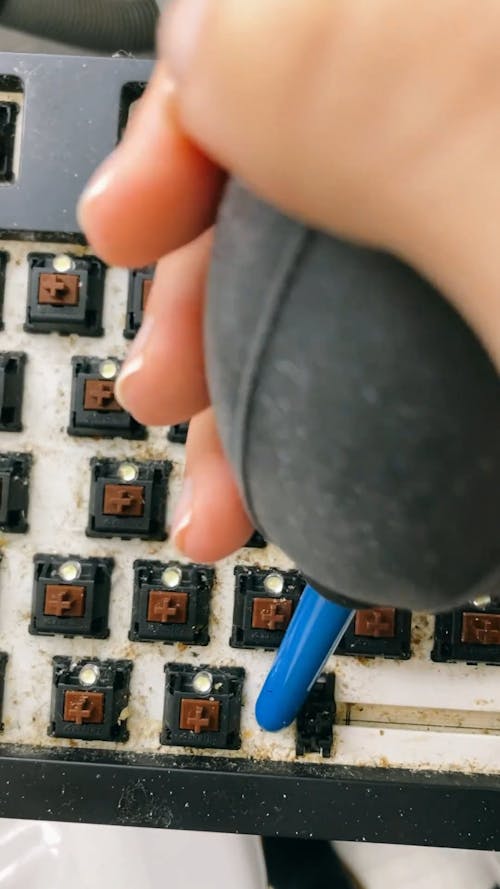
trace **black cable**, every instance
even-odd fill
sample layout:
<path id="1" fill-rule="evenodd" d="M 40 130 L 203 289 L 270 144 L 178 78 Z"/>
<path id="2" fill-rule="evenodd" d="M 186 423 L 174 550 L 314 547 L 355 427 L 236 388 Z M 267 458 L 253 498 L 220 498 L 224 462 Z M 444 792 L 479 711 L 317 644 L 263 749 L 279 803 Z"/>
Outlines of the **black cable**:
<path id="1" fill-rule="evenodd" d="M 64 43 L 92 50 L 111 52 L 122 50 L 133 52 L 147 51 L 154 47 L 156 23 L 158 16 L 158 8 L 155 0 L 0 0 L 0 25 Z"/>

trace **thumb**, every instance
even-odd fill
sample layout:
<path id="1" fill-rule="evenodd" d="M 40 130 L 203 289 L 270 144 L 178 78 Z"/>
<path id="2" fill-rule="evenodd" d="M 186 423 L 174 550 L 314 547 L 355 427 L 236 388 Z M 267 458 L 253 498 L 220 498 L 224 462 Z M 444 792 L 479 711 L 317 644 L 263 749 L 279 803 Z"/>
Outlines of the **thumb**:
<path id="1" fill-rule="evenodd" d="M 372 77 L 359 77 L 358 67 L 364 65 L 360 38 L 349 0 L 173 0 L 163 21 L 160 36 L 160 47 L 176 80 L 179 112 L 183 127 L 207 154 L 244 181 L 256 194 L 306 221 L 358 238 L 377 242 L 391 203 L 385 199 L 382 209 L 374 188 L 374 145 L 368 146 L 365 133 L 369 118 L 374 117 Z M 354 78 L 358 84 L 368 81 L 369 91 L 363 96 L 352 86 Z M 363 213 L 359 212 L 358 194 L 363 196 Z"/>

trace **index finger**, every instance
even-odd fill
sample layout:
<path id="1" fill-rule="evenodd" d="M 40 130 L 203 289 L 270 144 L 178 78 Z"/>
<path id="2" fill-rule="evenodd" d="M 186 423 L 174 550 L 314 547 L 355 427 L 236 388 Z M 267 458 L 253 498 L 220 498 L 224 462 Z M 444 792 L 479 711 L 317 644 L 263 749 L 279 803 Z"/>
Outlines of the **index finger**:
<path id="1" fill-rule="evenodd" d="M 147 87 L 134 112 L 121 143 L 94 174 L 82 195 L 79 206 L 80 223 L 93 249 L 109 264 L 133 267 L 143 266 L 155 261 L 168 252 L 192 240 L 208 227 L 213 221 L 225 175 L 181 132 L 175 113 L 174 90 L 165 65 L 159 62 Z"/>

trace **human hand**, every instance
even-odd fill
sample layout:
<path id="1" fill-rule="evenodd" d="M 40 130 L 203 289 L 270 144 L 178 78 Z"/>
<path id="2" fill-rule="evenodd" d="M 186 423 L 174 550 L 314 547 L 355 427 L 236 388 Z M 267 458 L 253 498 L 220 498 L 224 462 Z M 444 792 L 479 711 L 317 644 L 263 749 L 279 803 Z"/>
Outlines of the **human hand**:
<path id="1" fill-rule="evenodd" d="M 485 0 L 479 13 L 463 0 L 423 1 L 411 10 L 403 0 L 357 0 L 252 0 L 252 4 L 234 0 L 178 0 L 165 18 L 160 39 L 160 63 L 120 147 L 95 176 L 80 206 L 82 224 L 94 248 L 111 264 L 138 266 L 160 260 L 143 327 L 133 346 L 119 384 L 119 398 L 138 419 L 149 425 L 178 422 L 192 416 L 187 452 L 187 486 L 171 531 L 178 545 L 193 558 L 211 562 L 243 544 L 251 529 L 220 444 L 205 382 L 202 339 L 204 283 L 210 257 L 211 233 L 226 170 L 243 178 L 258 195 L 314 225 L 395 252 L 433 280 L 464 315 L 500 366 L 500 300 L 496 278 L 497 229 L 500 217 L 500 178 L 496 157 L 500 134 L 500 8 L 495 0 Z"/>

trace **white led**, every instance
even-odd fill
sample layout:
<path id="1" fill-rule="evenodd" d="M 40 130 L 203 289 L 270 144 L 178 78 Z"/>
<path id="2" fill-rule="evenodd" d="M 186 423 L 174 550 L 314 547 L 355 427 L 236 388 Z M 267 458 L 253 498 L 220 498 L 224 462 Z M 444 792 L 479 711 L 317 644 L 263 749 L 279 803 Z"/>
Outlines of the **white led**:
<path id="1" fill-rule="evenodd" d="M 80 576 L 81 570 L 81 564 L 77 561 L 69 560 L 64 562 L 59 566 L 58 571 L 59 576 L 64 580 L 70 582 L 76 580 Z"/>
<path id="2" fill-rule="evenodd" d="M 99 678 L 100 672 L 98 666 L 92 663 L 86 663 L 79 671 L 78 677 L 80 684 L 89 687 L 95 685 Z"/>
<path id="3" fill-rule="evenodd" d="M 52 263 L 53 267 L 56 272 L 63 273 L 67 273 L 75 269 L 74 260 L 67 254 L 59 254 L 54 257 Z"/>
<path id="4" fill-rule="evenodd" d="M 479 596 L 473 600 L 473 605 L 478 608 L 483 608 L 488 607 L 491 603 L 491 596 L 486 594 Z"/>
<path id="5" fill-rule="evenodd" d="M 109 358 L 102 361 L 99 366 L 99 373 L 102 378 L 108 380 L 114 379 L 117 374 L 119 369 L 118 364 L 115 360 Z"/>
<path id="6" fill-rule="evenodd" d="M 180 585 L 182 578 L 182 573 L 179 568 L 174 566 L 170 566 L 163 571 L 162 576 L 162 581 L 167 588 L 172 589 Z"/>
<path id="7" fill-rule="evenodd" d="M 137 479 L 138 475 L 138 467 L 134 464 L 129 462 L 125 462 L 119 465 L 118 471 L 118 475 L 123 481 L 127 482 L 131 482 Z"/>
<path id="8" fill-rule="evenodd" d="M 284 578 L 280 573 L 276 572 L 271 572 L 265 577 L 264 582 L 264 587 L 266 591 L 270 594 L 274 596 L 279 596 L 283 593 L 284 587 Z"/>
<path id="9" fill-rule="evenodd" d="M 207 671 L 200 671 L 194 676 L 192 684 L 195 692 L 201 695 L 208 695 L 212 691 L 213 685 L 213 679 L 212 674 Z"/>

